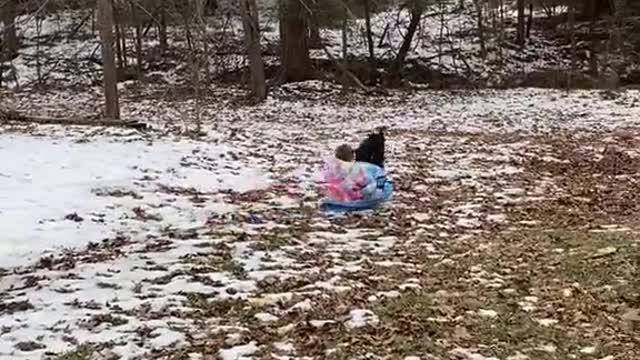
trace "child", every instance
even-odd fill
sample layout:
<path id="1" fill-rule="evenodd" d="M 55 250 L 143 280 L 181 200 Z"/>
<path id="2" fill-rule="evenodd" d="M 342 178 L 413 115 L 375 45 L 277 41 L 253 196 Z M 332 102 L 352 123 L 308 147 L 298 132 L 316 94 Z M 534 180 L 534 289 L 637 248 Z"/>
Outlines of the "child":
<path id="1" fill-rule="evenodd" d="M 324 195 L 337 201 L 347 202 L 372 198 L 379 195 L 381 180 L 385 180 L 384 169 L 384 139 L 383 128 L 379 128 L 377 132 L 369 135 L 355 151 L 348 145 L 344 144 L 337 147 L 335 151 L 335 159 L 328 161 L 323 169 L 324 185 L 322 189 Z"/>
<path id="2" fill-rule="evenodd" d="M 325 165 L 324 172 L 324 195 L 339 201 L 351 201 L 361 199 L 362 196 L 359 190 L 361 187 L 357 180 L 360 178 L 356 172 L 358 168 L 355 164 L 354 159 L 354 154 L 353 150 L 349 145 L 343 144 L 336 148 L 335 153 L 335 159 L 328 161 Z"/>

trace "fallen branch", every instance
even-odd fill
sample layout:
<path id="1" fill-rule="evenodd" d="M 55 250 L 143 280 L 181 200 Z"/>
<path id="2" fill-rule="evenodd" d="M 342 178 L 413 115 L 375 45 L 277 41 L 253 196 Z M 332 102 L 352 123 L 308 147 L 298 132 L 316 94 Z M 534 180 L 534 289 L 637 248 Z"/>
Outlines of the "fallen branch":
<path id="1" fill-rule="evenodd" d="M 129 128 L 139 130 L 145 130 L 149 128 L 146 124 L 135 121 L 129 121 L 101 118 L 95 118 L 89 117 L 85 118 L 75 117 L 69 118 L 33 116 L 21 114 L 15 111 L 4 111 L 0 109 L 0 121 L 3 123 L 29 123 L 45 125 L 61 125 L 84 126 L 118 127 L 123 128 Z"/>

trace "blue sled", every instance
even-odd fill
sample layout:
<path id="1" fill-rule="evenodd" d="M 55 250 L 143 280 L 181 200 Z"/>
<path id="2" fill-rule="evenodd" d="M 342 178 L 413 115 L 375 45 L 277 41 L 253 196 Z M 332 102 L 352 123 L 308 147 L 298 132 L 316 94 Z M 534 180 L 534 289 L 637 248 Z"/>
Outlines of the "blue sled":
<path id="1" fill-rule="evenodd" d="M 390 200 L 391 200 L 393 193 L 393 183 L 387 180 L 384 184 L 381 197 L 373 199 L 361 200 L 346 202 L 335 201 L 330 199 L 322 199 L 319 206 L 320 210 L 326 212 L 348 212 L 369 210 L 377 207 L 381 204 Z"/>

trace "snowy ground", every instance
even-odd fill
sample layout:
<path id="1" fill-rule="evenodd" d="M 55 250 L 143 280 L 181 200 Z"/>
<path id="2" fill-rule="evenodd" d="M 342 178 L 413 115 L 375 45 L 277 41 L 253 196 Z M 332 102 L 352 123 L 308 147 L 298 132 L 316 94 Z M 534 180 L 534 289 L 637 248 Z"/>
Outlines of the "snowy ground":
<path id="1" fill-rule="evenodd" d="M 638 132 L 638 93 L 558 92 L 524 89 L 511 91 L 400 93 L 381 98 L 345 97 L 329 85 L 312 83 L 282 88 L 264 104 L 256 107 L 238 106 L 214 93 L 203 104 L 202 115 L 207 137 L 191 141 L 173 131 L 192 124 L 193 101 L 141 98 L 139 92 L 122 95 L 124 117 L 152 122 L 155 130 L 145 134 L 120 130 L 16 126 L 0 128 L 0 154 L 3 158 L 0 223 L 10 236 L 3 238 L 0 254 L 6 269 L 0 276 L 0 358 L 37 359 L 45 357 L 65 359 L 110 358 L 115 354 L 123 358 L 284 359 L 306 358 L 535 359 L 634 359 L 640 356 L 633 336 L 640 317 L 637 305 L 637 267 L 640 200 Z M 320 158 L 342 141 L 354 143 L 369 129 L 382 124 L 393 125 L 388 134 L 389 171 L 398 187 L 391 205 L 367 214 L 331 217 L 316 212 L 316 196 L 308 182 Z M 18 109 L 42 114 L 72 95 L 56 92 L 45 98 L 32 94 L 17 94 Z M 85 94 L 73 110 L 80 113 L 98 106 L 100 100 Z"/>

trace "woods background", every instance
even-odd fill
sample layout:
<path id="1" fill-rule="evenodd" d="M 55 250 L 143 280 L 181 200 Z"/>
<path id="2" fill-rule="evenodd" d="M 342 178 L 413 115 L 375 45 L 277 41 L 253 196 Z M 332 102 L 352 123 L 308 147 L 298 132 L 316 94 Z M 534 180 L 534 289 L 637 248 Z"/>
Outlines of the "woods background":
<path id="1" fill-rule="evenodd" d="M 16 91 L 74 86 L 79 89 L 101 85 L 106 99 L 104 114 L 108 118 L 119 118 L 117 83 L 131 81 L 142 83 L 165 81 L 175 88 L 180 86 L 199 99 L 212 83 L 245 84 L 257 100 L 266 99 L 269 87 L 284 83 L 315 79 L 336 82 L 348 89 L 370 92 L 419 84 L 438 89 L 491 87 L 614 88 L 636 84 L 640 79 L 638 56 L 640 32 L 640 4 L 629 0 L 530 1 L 522 0 L 417 0 L 403 1 L 381 0 L 283 0 L 277 1 L 231 0 L 31 1 L 5 0 L 2 4 L 1 86 Z"/>

